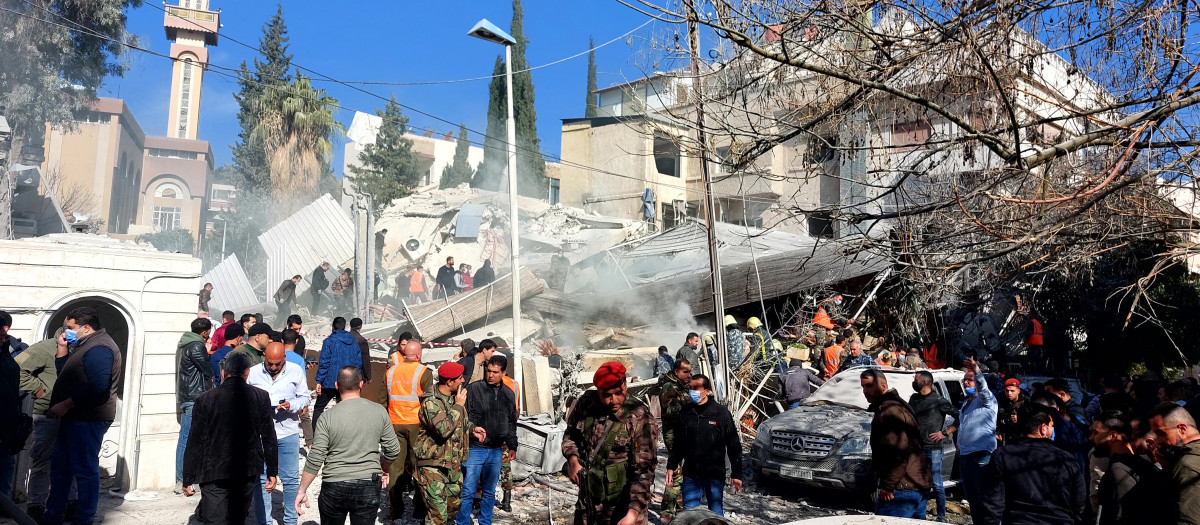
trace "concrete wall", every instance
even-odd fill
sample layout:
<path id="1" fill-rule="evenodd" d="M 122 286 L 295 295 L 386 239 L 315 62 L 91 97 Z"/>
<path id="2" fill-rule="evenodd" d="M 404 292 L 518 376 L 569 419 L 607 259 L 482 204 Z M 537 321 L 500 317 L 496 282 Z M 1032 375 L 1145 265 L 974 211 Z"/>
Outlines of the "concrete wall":
<path id="1" fill-rule="evenodd" d="M 14 241 L 0 241 L 0 307 L 14 315 L 12 334 L 31 344 L 44 338 L 64 312 L 87 300 L 101 303 L 120 315 L 101 316 L 102 325 L 128 333 L 123 394 L 118 410 L 118 419 L 106 434 L 100 463 L 109 473 L 117 475 L 123 488 L 163 488 L 173 486 L 178 425 L 175 412 L 175 351 L 178 340 L 194 318 L 201 262 L 190 256 L 164 253 L 127 245 L 102 237 L 77 234 L 65 234 Z"/>

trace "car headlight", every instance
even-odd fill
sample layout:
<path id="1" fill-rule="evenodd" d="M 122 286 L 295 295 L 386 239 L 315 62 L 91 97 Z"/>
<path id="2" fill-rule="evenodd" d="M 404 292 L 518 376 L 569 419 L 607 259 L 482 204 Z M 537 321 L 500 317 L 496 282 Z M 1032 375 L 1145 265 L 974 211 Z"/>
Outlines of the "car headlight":
<path id="1" fill-rule="evenodd" d="M 871 456 L 871 449 L 868 435 L 854 435 L 847 438 L 839 449 L 839 455 L 846 456 Z"/>

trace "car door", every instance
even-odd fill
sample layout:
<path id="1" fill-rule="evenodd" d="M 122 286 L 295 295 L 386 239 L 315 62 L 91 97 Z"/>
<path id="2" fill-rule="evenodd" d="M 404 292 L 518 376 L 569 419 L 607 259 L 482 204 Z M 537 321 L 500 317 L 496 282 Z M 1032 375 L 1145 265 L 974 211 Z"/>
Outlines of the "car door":
<path id="1" fill-rule="evenodd" d="M 960 380 L 953 378 L 940 378 L 935 382 L 939 389 L 939 393 L 955 407 L 960 407 L 964 398 L 964 391 Z M 942 443 L 944 457 L 943 462 L 943 480 L 957 482 L 957 478 L 953 476 L 957 448 L 955 442 L 957 433 L 950 439 L 946 439 Z M 947 416 L 946 424 L 950 423 L 951 418 Z"/>

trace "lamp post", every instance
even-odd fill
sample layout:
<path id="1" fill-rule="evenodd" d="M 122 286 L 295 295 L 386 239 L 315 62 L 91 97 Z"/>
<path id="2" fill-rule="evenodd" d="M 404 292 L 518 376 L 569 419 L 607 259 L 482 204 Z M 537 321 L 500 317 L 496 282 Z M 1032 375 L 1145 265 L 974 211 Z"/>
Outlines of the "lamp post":
<path id="1" fill-rule="evenodd" d="M 519 266 L 518 201 L 516 163 L 516 135 L 514 113 L 512 67 L 512 47 L 516 42 L 513 37 L 486 19 L 482 19 L 469 31 L 468 35 L 505 46 L 505 55 L 507 95 L 507 140 L 511 258 L 513 337 L 510 343 L 513 357 L 513 376 L 516 381 L 524 381 L 522 373 L 521 330 L 521 294 Z"/>

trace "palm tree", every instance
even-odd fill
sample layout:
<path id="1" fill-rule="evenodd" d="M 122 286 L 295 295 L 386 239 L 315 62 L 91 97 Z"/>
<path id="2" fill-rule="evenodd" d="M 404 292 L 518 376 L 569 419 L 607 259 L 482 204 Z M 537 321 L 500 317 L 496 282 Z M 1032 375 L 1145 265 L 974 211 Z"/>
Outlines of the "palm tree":
<path id="1" fill-rule="evenodd" d="M 331 137 L 336 133 L 344 133 L 345 127 L 332 116 L 338 100 L 328 96 L 325 90 L 313 88 L 308 77 L 298 73 L 290 84 L 276 86 L 268 89 L 259 102 L 260 118 L 251 135 L 251 140 L 260 141 L 267 155 L 272 188 L 283 217 L 306 205 L 317 194 L 318 184 L 323 169 L 331 159 L 332 149 Z"/>

